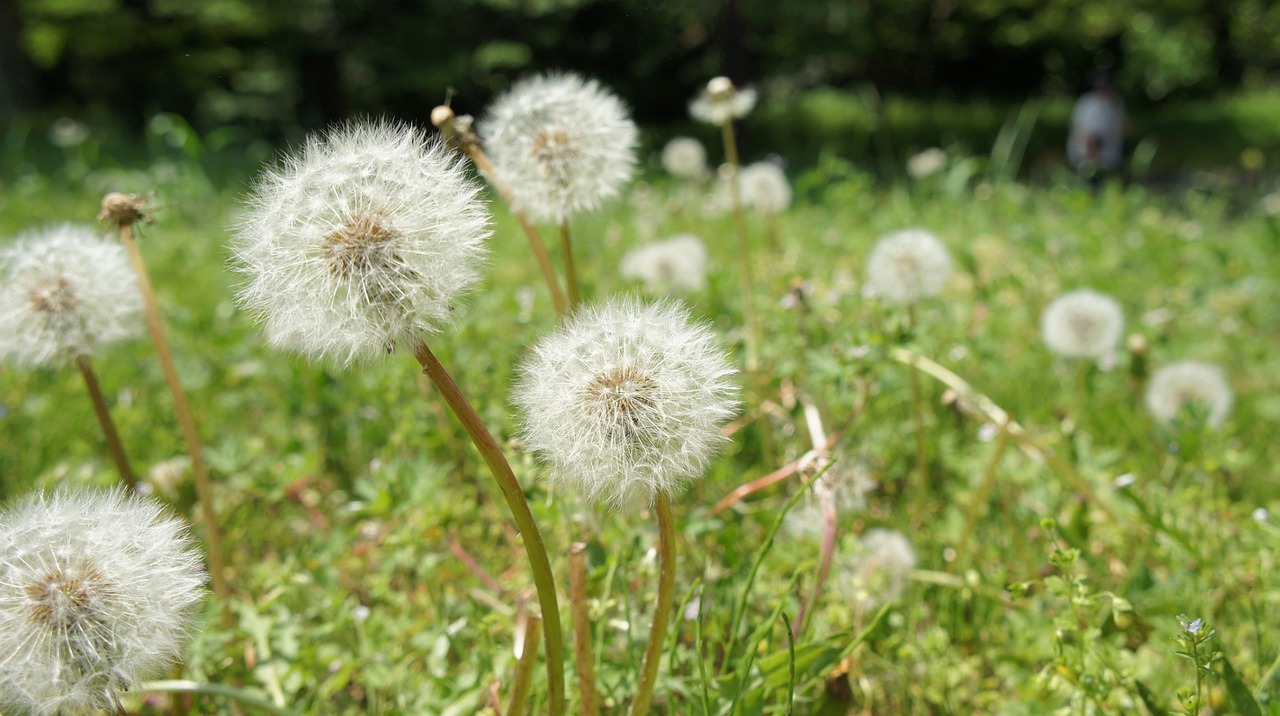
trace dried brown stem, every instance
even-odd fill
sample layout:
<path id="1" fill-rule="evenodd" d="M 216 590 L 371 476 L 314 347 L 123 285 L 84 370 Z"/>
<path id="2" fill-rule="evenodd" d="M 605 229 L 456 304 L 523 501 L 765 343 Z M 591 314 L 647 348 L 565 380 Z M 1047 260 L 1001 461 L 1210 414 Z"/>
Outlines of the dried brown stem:
<path id="1" fill-rule="evenodd" d="M 107 450 L 116 467 L 122 481 L 130 492 L 137 492 L 137 479 L 128 459 L 90 360 L 86 355 L 76 356 L 75 361 L 84 379 L 106 442 Z"/>
<path id="2" fill-rule="evenodd" d="M 586 588 L 586 547 L 584 543 L 577 542 L 572 544 L 570 552 L 570 584 L 576 659 L 579 673 L 581 712 L 582 716 L 598 716 L 599 706 L 595 683 L 594 660 L 588 599 Z"/>

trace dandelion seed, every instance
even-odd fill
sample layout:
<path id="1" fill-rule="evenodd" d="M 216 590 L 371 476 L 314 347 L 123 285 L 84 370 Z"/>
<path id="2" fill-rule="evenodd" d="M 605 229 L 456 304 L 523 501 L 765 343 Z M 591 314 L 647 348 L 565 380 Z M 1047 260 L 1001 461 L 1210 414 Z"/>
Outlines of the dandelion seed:
<path id="1" fill-rule="evenodd" d="M 1109 296 L 1092 290 L 1082 289 L 1064 294 L 1055 299 L 1043 312 L 1041 320 L 1042 338 L 1053 353 L 1069 358 L 1101 358 L 1112 352 L 1118 344 L 1123 333 L 1124 325 L 1123 313 L 1119 304 Z"/>
<path id="2" fill-rule="evenodd" d="M 1193 361 L 1184 361 L 1171 364 L 1156 371 L 1152 376 L 1146 392 L 1146 406 L 1156 419 L 1164 423 L 1171 423 L 1186 409 L 1202 411 L 1207 426 L 1215 429 L 1221 427 L 1228 415 L 1233 401 L 1232 393 L 1222 369 L 1217 366 Z"/>
<path id="3" fill-rule="evenodd" d="M 718 428 L 737 412 L 736 389 L 730 379 L 734 372 L 710 329 L 690 322 L 687 310 L 673 303 L 645 304 L 632 299 L 581 310 L 562 328 L 539 342 L 524 367 L 513 399 L 523 414 L 523 437 L 530 448 L 552 464 L 552 479 L 579 491 L 588 499 L 618 506 L 673 493 L 705 471 L 714 453 L 727 441 Z"/>
<path id="4" fill-rule="evenodd" d="M 642 281 L 649 291 L 671 290 L 681 292 L 701 291 L 706 285 L 706 274 L 709 257 L 707 249 L 701 240 L 695 236 L 682 234 L 663 241 L 651 243 L 628 252 L 623 258 L 620 267 L 622 278 Z"/>
<path id="5" fill-rule="evenodd" d="M 399 345 L 416 346 L 424 333 L 434 333 L 451 320 L 454 300 L 476 282 L 489 230 L 487 213 L 478 197 L 478 186 L 466 177 L 456 157 L 409 126 L 378 122 L 347 125 L 312 139 L 280 168 L 268 172 L 259 182 L 233 243 L 238 269 L 249 278 L 239 293 L 240 303 L 260 317 L 271 345 L 318 359 L 346 364 L 383 355 Z"/>
<path id="6" fill-rule="evenodd" d="M 705 178 L 708 172 L 705 147 L 698 140 L 686 137 L 676 137 L 669 141 L 663 148 L 661 159 L 664 169 L 677 178 L 688 180 L 700 180 Z"/>
<path id="7" fill-rule="evenodd" d="M 118 695 L 145 679 L 163 674 L 178 657 L 204 594 L 201 559 L 183 523 L 167 517 L 159 503 L 119 492 L 61 492 L 29 499 L 0 513 L 0 708 L 50 715 L 88 709 L 119 710 Z"/>
<path id="8" fill-rule="evenodd" d="M 873 528 L 863 534 L 857 546 L 844 560 L 844 568 L 836 585 L 852 602 L 858 611 L 865 611 L 896 599 L 902 594 L 911 573 L 917 566 L 918 558 L 909 540 L 899 532 L 887 529 Z"/>
<path id="9" fill-rule="evenodd" d="M 33 367 L 62 365 L 80 356 L 91 356 L 107 345 L 136 336 L 140 331 L 141 298 L 132 269 L 122 246 L 100 239 L 91 228 L 65 225 L 20 234 L 16 242 L 0 254 L 0 356 L 12 358 L 16 364 Z"/>
<path id="10" fill-rule="evenodd" d="M 868 259 L 867 270 L 868 287 L 877 295 L 893 303 L 910 304 L 939 293 L 951 275 L 951 259 L 945 247 L 933 233 L 918 229 L 911 229 L 890 234 L 877 241 Z"/>
<path id="11" fill-rule="evenodd" d="M 598 83 L 569 73 L 536 76 L 522 80 L 493 102 L 479 128 L 485 148 L 511 191 L 514 205 L 535 220 L 563 223 L 573 214 L 598 208 L 606 200 L 616 197 L 633 175 L 638 132 L 624 103 Z"/>
<path id="12" fill-rule="evenodd" d="M 699 121 L 719 126 L 744 117 L 751 112 L 757 101 L 757 92 L 751 88 L 738 88 L 726 77 L 716 77 L 711 80 L 703 91 L 689 103 L 690 116 Z"/>

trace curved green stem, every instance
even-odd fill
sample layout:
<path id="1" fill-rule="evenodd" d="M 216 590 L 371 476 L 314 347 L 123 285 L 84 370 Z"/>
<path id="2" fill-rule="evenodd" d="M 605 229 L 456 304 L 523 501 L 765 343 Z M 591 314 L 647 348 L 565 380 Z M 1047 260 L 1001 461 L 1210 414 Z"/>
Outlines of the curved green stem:
<path id="1" fill-rule="evenodd" d="M 730 168 L 729 185 L 729 194 L 734 225 L 737 238 L 740 267 L 740 277 L 745 327 L 744 337 L 747 372 L 754 373 L 758 367 L 758 323 L 755 310 L 754 297 L 754 280 L 744 215 L 743 211 L 738 177 L 740 165 L 732 119 L 721 125 L 726 162 Z"/>
<path id="2" fill-rule="evenodd" d="M 255 708 L 280 716 L 296 716 L 294 711 L 278 706 L 265 698 L 254 693 L 237 688 L 216 684 L 203 683 L 187 680 L 168 680 L 164 681 L 145 682 L 138 687 L 138 691 L 156 693 L 185 693 L 226 697 Z"/>
<path id="3" fill-rule="evenodd" d="M 630 710 L 631 716 L 645 716 L 649 710 L 674 601 L 676 553 L 676 537 L 673 517 L 669 498 L 665 492 L 660 492 L 655 501 L 655 511 L 658 519 L 660 540 L 659 547 L 659 586 L 652 624 L 637 692 Z"/>
<path id="4" fill-rule="evenodd" d="M 521 487 L 498 443 L 454 381 L 424 342 L 413 351 L 424 372 L 433 382 L 476 446 L 498 485 L 520 532 L 532 573 L 542 614 L 548 673 L 548 700 L 552 716 L 561 716 L 565 711 L 564 647 L 554 577 L 543 540 Z"/>

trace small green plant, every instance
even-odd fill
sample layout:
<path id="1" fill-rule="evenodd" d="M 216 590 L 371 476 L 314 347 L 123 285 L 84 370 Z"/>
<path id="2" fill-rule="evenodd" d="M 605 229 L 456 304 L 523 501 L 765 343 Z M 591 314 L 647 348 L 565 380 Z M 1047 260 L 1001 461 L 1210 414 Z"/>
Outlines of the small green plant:
<path id="1" fill-rule="evenodd" d="M 1208 645 L 1209 641 L 1215 636 L 1216 630 L 1210 628 L 1202 618 L 1191 619 L 1181 614 L 1176 617 L 1180 628 L 1176 640 L 1179 647 L 1174 653 L 1190 662 L 1193 666 L 1195 674 L 1194 689 L 1184 687 L 1177 692 L 1179 702 L 1187 714 L 1200 714 L 1204 701 L 1205 683 L 1206 677 L 1211 675 L 1214 662 L 1220 659 L 1222 654 Z"/>

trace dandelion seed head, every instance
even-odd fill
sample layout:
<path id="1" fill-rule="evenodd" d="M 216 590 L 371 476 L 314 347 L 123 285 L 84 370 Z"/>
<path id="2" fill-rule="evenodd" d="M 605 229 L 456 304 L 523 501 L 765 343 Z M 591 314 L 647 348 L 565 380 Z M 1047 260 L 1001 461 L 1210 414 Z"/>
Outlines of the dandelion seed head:
<path id="1" fill-rule="evenodd" d="M 648 291 L 694 292 L 705 288 L 709 255 L 704 243 L 696 236 L 684 234 L 636 248 L 625 254 L 621 262 L 620 271 L 623 278 L 642 281 Z"/>
<path id="2" fill-rule="evenodd" d="M 749 114 L 757 102 L 757 92 L 752 88 L 737 88 L 728 77 L 716 77 L 709 81 L 706 87 L 689 104 L 690 115 L 695 119 L 702 122 L 720 126 Z"/>
<path id="3" fill-rule="evenodd" d="M 910 157 L 907 163 L 908 174 L 913 178 L 919 180 L 936 174 L 944 169 L 948 161 L 948 157 L 945 151 L 936 147 L 930 147 Z"/>
<path id="4" fill-rule="evenodd" d="M 554 73 L 522 79 L 493 102 L 479 128 L 483 144 L 512 194 L 515 205 L 536 221 L 564 222 L 574 214 L 595 209 L 618 194 L 633 175 L 638 131 L 622 101 L 595 81 L 569 73 Z"/>
<path id="5" fill-rule="evenodd" d="M 1050 303 L 1042 314 L 1041 329 L 1043 339 L 1051 351 L 1063 357 L 1100 359 L 1109 354 L 1116 348 L 1123 334 L 1124 326 L 1123 312 L 1119 304 L 1108 295 L 1088 289 L 1080 289 L 1063 294 Z"/>
<path id="6" fill-rule="evenodd" d="M 843 567 L 837 580 L 837 587 L 852 603 L 857 611 L 867 611 L 898 598 L 904 590 L 911 573 L 917 567 L 918 559 L 910 540 L 897 530 L 874 528 L 866 531 L 850 553 L 842 557 Z"/>
<path id="7" fill-rule="evenodd" d="M 467 177 L 457 158 L 414 128 L 389 122 L 351 123 L 310 139 L 303 148 L 260 179 L 232 242 L 238 270 L 248 279 L 239 292 L 240 303 L 262 320 L 268 340 L 275 347 L 343 365 L 384 355 L 399 345 L 414 346 L 426 334 L 437 332 L 451 321 L 455 300 L 476 282 L 489 230 L 487 213 L 478 195 L 479 187 Z"/>
<path id="8" fill-rule="evenodd" d="M 773 162 L 763 161 L 745 166 L 737 173 L 741 199 L 744 205 L 752 208 L 762 214 L 774 214 L 783 212 L 790 208 L 792 201 L 792 189 L 782 168 Z"/>
<path id="9" fill-rule="evenodd" d="M 1219 366 L 1193 361 L 1181 361 L 1163 367 L 1153 374 L 1147 388 L 1146 397 L 1147 408 L 1158 421 L 1171 424 L 1187 408 L 1203 410 L 1207 426 L 1214 429 L 1220 428 L 1225 422 L 1233 402 L 1233 396 L 1224 373 Z"/>
<path id="10" fill-rule="evenodd" d="M 28 499 L 0 513 L 0 707 L 45 715 L 88 709 L 115 710 L 120 693 L 162 673 L 178 658 L 205 589 L 201 558 L 183 524 L 166 516 L 159 503 L 116 490 L 101 492 L 60 492 Z"/>
<path id="11" fill-rule="evenodd" d="M 868 286 L 875 294 L 892 303 L 911 304 L 940 292 L 951 275 L 951 258 L 946 248 L 933 233 L 919 229 L 909 229 L 886 235 L 877 241 L 868 259 L 867 270 Z"/>
<path id="12" fill-rule="evenodd" d="M 695 139 L 687 137 L 675 137 L 664 146 L 661 156 L 662 165 L 666 171 L 678 178 L 689 180 L 699 180 L 705 178 L 708 172 L 706 161 L 706 152 L 701 142 Z"/>
<path id="13" fill-rule="evenodd" d="M 522 435 L 527 445 L 550 464 L 552 479 L 581 493 L 586 499 L 606 502 L 615 507 L 652 499 L 659 492 L 671 494 L 704 473 L 716 451 L 727 441 L 719 428 L 737 412 L 737 390 L 731 380 L 734 371 L 710 329 L 690 321 L 687 310 L 674 303 L 646 304 L 629 298 L 578 311 L 565 326 L 539 342 L 524 365 L 513 398 L 523 417 Z"/>
<path id="14" fill-rule="evenodd" d="M 0 255 L 0 355 L 20 365 L 32 367 L 60 365 L 80 356 L 93 356 L 106 345 L 133 337 L 140 332 L 141 294 L 124 249 L 119 244 L 100 239 L 91 228 L 63 225 L 24 233 Z"/>

